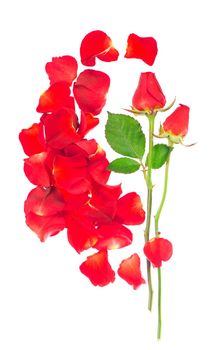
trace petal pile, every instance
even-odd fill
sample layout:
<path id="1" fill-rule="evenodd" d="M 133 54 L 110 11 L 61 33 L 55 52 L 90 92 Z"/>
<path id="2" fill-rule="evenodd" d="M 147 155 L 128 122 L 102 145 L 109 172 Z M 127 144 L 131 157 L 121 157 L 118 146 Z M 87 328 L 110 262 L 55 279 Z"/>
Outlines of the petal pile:
<path id="1" fill-rule="evenodd" d="M 96 116 L 100 114 L 106 102 L 106 97 L 110 84 L 110 77 L 103 72 L 91 69 L 86 69 L 78 74 L 78 64 L 74 57 L 66 55 L 52 58 L 51 62 L 47 63 L 45 69 L 50 82 L 49 87 L 41 94 L 36 111 L 41 114 L 40 121 L 21 131 L 19 135 L 20 142 L 27 157 L 24 161 L 24 171 L 29 181 L 36 186 L 28 195 L 24 205 L 24 209 L 27 225 L 39 238 L 43 243 L 48 237 L 53 236 L 66 229 L 68 241 L 78 254 L 91 248 L 98 250 L 80 265 L 80 270 L 94 285 L 104 286 L 115 281 L 115 274 L 108 260 L 108 251 L 125 247 L 132 243 L 133 235 L 127 225 L 138 225 L 144 222 L 145 216 L 140 197 L 134 192 L 122 195 L 121 185 L 108 185 L 108 180 L 111 173 L 107 168 L 109 164 L 105 152 L 94 139 L 85 139 L 86 134 L 98 124 L 99 120 Z M 83 39 L 80 50 L 82 63 L 87 66 L 94 66 L 97 58 L 103 61 L 108 62 L 117 60 L 119 53 L 114 47 L 110 38 L 103 31 L 95 31 L 90 33 Z M 140 272 L 140 258 L 136 254 L 121 263 L 118 274 L 136 289 L 144 281 Z"/>

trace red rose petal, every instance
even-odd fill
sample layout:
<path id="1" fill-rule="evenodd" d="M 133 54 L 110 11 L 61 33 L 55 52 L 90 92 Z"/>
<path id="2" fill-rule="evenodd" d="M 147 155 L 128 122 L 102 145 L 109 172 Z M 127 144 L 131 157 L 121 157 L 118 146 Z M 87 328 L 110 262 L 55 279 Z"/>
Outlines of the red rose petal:
<path id="1" fill-rule="evenodd" d="M 78 132 L 81 137 L 83 137 L 91 130 L 97 125 L 99 124 L 99 119 L 94 117 L 91 113 L 87 113 L 81 112 L 81 119 L 79 128 Z"/>
<path id="2" fill-rule="evenodd" d="M 114 186 L 94 184 L 93 186 L 92 193 L 92 197 L 90 201 L 91 206 L 96 208 L 107 216 L 112 219 L 115 215 L 118 199 L 121 193 L 122 193 L 121 186 L 121 185 Z"/>
<path id="3" fill-rule="evenodd" d="M 99 228 L 97 229 L 97 233 L 99 237 L 98 241 L 97 242 L 93 247 L 99 250 L 105 249 L 109 249 L 109 250 L 122 248 L 131 244 L 132 242 L 132 234 L 130 230 L 122 225 L 114 222 L 107 225 L 103 225 Z"/>
<path id="4" fill-rule="evenodd" d="M 34 123 L 30 128 L 26 129 L 22 129 L 22 130 L 19 135 L 19 139 L 22 145 L 24 152 L 29 156 L 40 153 L 46 150 L 46 147 L 44 135 L 44 127 L 42 123 Z"/>
<path id="5" fill-rule="evenodd" d="M 40 97 L 38 106 L 36 110 L 41 113 L 54 112 L 55 112 L 62 108 L 62 107 L 66 107 L 69 103 L 70 93 L 70 89 L 68 83 L 64 82 L 57 82 L 50 86 Z"/>
<path id="6" fill-rule="evenodd" d="M 163 124 L 163 129 L 164 131 L 176 136 L 180 136 L 184 137 L 187 133 L 188 132 L 189 116 L 189 107 L 186 106 L 181 104 L 179 107 L 177 107 L 175 111 L 168 117 L 167 118 Z"/>
<path id="7" fill-rule="evenodd" d="M 98 30 L 90 32 L 86 35 L 82 41 L 80 49 L 81 61 L 83 65 L 88 66 L 94 66 L 96 57 L 103 61 L 108 62 L 117 60 L 119 55 L 118 51 L 113 47 L 112 40 L 103 32 L 99 30 Z"/>
<path id="8" fill-rule="evenodd" d="M 29 158 L 24 160 L 24 172 L 29 181 L 35 185 L 44 186 L 44 187 L 48 187 L 52 184 L 51 181 L 51 177 L 50 172 L 46 164 L 46 161 L 48 157 L 48 153 L 46 152 L 41 152 L 43 153 L 36 154 L 29 157 Z"/>
<path id="9" fill-rule="evenodd" d="M 80 270 L 84 275 L 88 277 L 93 285 L 97 286 L 105 286 L 112 282 L 114 282 L 115 278 L 115 273 L 112 269 L 111 266 L 108 261 L 108 256 L 106 251 L 100 251 L 86 258 L 88 259 L 80 265 Z"/>
<path id="10" fill-rule="evenodd" d="M 138 193 L 132 192 L 125 195 L 118 200 L 116 213 L 115 216 L 115 220 L 116 220 L 121 223 L 127 225 L 138 225 L 144 222 L 145 218 L 145 213 L 142 207 L 140 196 L 136 194 Z"/>
<path id="11" fill-rule="evenodd" d="M 26 215 L 30 212 L 34 213 L 37 215 L 44 216 L 48 216 L 56 214 L 64 210 L 65 206 L 65 203 L 62 196 L 61 195 L 54 187 L 45 188 L 39 187 L 35 187 L 29 194 L 24 204 L 24 211 Z"/>
<path id="12" fill-rule="evenodd" d="M 118 271 L 117 271 L 119 276 L 123 279 L 129 284 L 132 285 L 134 289 L 136 289 L 142 284 L 146 283 L 144 279 L 142 277 L 140 267 L 140 260 L 139 255 L 135 253 L 128 258 L 123 260 L 120 265 Z"/>
<path id="13" fill-rule="evenodd" d="M 172 255 L 173 251 L 172 245 L 171 242 L 166 239 L 157 237 L 152 239 L 145 244 L 144 249 L 144 253 L 149 261 L 153 264 L 153 266 L 158 268 L 162 266 L 162 261 L 166 261 L 170 259 Z"/>
<path id="14" fill-rule="evenodd" d="M 84 217 L 77 217 L 74 221 L 74 218 L 69 225 L 68 223 L 68 228 L 67 232 L 68 240 L 72 247 L 79 253 L 90 248 L 94 246 L 94 245 L 97 241 L 97 235 L 96 231 L 91 225 L 89 221 Z"/>
<path id="15" fill-rule="evenodd" d="M 108 180 L 111 173 L 107 168 L 109 164 L 108 160 L 106 158 L 100 159 L 94 161 L 91 157 L 88 169 L 90 174 L 94 180 L 98 183 L 102 185 L 105 185 Z"/>
<path id="16" fill-rule="evenodd" d="M 108 91 L 110 84 L 110 79 L 108 75 L 102 72 L 89 69 L 82 71 L 78 77 L 76 82 L 74 84 L 73 92 L 80 109 L 85 113 L 90 113 L 96 116 L 100 113 L 106 102 L 106 95 Z"/>
<path id="17" fill-rule="evenodd" d="M 165 106 L 166 100 L 164 95 L 158 82 L 154 73 L 150 72 L 145 72 L 147 73 L 141 73 L 137 89 L 136 90 L 132 100 L 132 104 L 134 108 L 140 111 L 144 111 L 148 112 L 157 109 L 161 108 Z"/>
<path id="18" fill-rule="evenodd" d="M 60 214 L 53 215 L 49 216 L 43 216 L 37 215 L 31 212 L 29 212 L 26 216 L 26 223 L 28 227 L 38 235 L 39 239 L 43 242 L 50 236 L 56 235 L 57 234 L 65 228 L 65 221 L 64 217 Z"/>
<path id="19" fill-rule="evenodd" d="M 51 84 L 52 84 L 63 81 L 67 83 L 69 85 L 71 85 L 74 79 L 76 78 L 78 65 L 76 60 L 74 57 L 66 55 L 66 56 L 52 58 L 52 62 L 48 62 L 45 67 L 46 72 L 48 75 Z"/>
<path id="20" fill-rule="evenodd" d="M 76 143 L 76 145 L 87 153 L 89 157 L 90 157 L 95 154 L 98 148 L 98 146 L 97 142 L 93 139 L 87 140 L 88 139 L 83 139 Z"/>
<path id="21" fill-rule="evenodd" d="M 63 189 L 73 194 L 78 194 L 86 192 L 90 189 L 90 183 L 88 177 L 87 162 L 85 158 L 80 155 L 78 157 L 77 155 L 72 157 L 57 156 L 54 161 L 53 172 L 54 177 L 55 181 L 55 185 L 59 188 Z"/>
<path id="22" fill-rule="evenodd" d="M 76 117 L 74 111 L 67 109 L 62 109 L 55 114 L 45 116 L 43 120 L 45 127 L 45 132 L 47 144 L 51 147 L 57 149 L 61 149 L 72 143 L 80 140 L 80 137 L 76 131 L 75 126 L 74 127 Z"/>
<path id="23" fill-rule="evenodd" d="M 125 57 L 128 58 L 134 58 L 141 59 L 146 63 L 151 66 L 152 66 L 155 60 L 158 51 L 157 47 L 157 43 L 155 39 L 151 37 L 140 37 L 133 33 L 129 35 L 127 43 L 127 47 Z"/>

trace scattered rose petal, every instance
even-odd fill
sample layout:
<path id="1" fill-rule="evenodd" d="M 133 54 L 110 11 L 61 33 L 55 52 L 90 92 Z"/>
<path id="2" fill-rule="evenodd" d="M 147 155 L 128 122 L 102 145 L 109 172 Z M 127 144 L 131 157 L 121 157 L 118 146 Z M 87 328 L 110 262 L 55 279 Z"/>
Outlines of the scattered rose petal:
<path id="1" fill-rule="evenodd" d="M 146 283 L 144 279 L 142 277 L 140 267 L 140 260 L 139 255 L 135 253 L 128 258 L 123 260 L 120 265 L 118 271 L 117 271 L 119 276 L 123 279 L 129 284 L 133 286 L 134 289 L 137 289 L 141 284 Z"/>
<path id="2" fill-rule="evenodd" d="M 151 66 L 152 66 L 155 60 L 157 53 L 158 49 L 157 48 L 157 43 L 155 39 L 151 37 L 140 37 L 133 33 L 129 35 L 127 43 L 127 47 L 125 57 L 128 58 L 134 58 L 141 59 L 146 63 Z"/>
<path id="3" fill-rule="evenodd" d="M 82 41 L 80 49 L 81 61 L 83 65 L 88 66 L 93 66 L 95 65 L 96 57 L 103 61 L 108 62 L 114 61 L 118 59 L 119 54 L 117 50 L 113 47 L 112 41 L 103 31 L 97 30 L 91 32 L 86 35 Z"/>
<path id="4" fill-rule="evenodd" d="M 107 285 L 115 280 L 115 273 L 112 269 L 111 266 L 108 261 L 108 256 L 107 251 L 100 251 L 86 258 L 88 259 L 80 265 L 80 270 L 84 275 L 88 277 L 93 285 L 102 287 Z"/>
<path id="5" fill-rule="evenodd" d="M 69 85 L 71 85 L 73 81 L 76 78 L 78 65 L 76 60 L 74 57 L 66 55 L 66 56 L 52 58 L 52 62 L 48 62 L 45 67 L 46 72 L 48 75 L 51 85 L 58 82 L 65 82 Z"/>
<path id="6" fill-rule="evenodd" d="M 171 242 L 166 239 L 158 237 L 152 239 L 145 244 L 144 248 L 144 252 L 147 258 L 153 265 L 153 266 L 158 268 L 162 266 L 162 261 L 166 261 L 170 259 L 172 255 L 173 251 L 172 245 Z"/>

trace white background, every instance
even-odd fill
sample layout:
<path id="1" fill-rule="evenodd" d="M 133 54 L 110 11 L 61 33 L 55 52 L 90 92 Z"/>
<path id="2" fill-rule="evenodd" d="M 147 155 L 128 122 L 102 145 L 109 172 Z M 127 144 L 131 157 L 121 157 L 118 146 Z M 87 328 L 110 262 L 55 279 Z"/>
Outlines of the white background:
<path id="1" fill-rule="evenodd" d="M 0 49 L 0 112 L 1 191 L 0 268 L 0 349 L 5 350 L 30 350 L 139 349 L 178 350 L 203 347 L 213 349 L 220 349 L 219 333 L 219 264 L 220 247 L 219 230 L 219 118 L 220 82 L 219 19 L 218 1 L 156 1 L 73 1 L 5 1 L 0 4 Z M 156 342 L 156 307 L 152 316 L 147 310 L 147 289 L 146 285 L 135 291 L 119 278 L 114 284 L 104 288 L 93 287 L 77 268 L 86 255 L 79 256 L 68 244 L 64 233 L 50 239 L 43 245 L 24 224 L 23 202 L 32 187 L 25 178 L 22 169 L 23 153 L 18 141 L 18 132 L 40 119 L 35 110 L 40 93 L 49 86 L 43 65 L 54 56 L 69 54 L 79 58 L 79 45 L 85 34 L 94 29 L 104 30 L 111 38 L 122 54 L 118 63 L 106 63 L 98 62 L 96 68 L 111 73 L 112 84 L 108 103 L 100 118 L 101 124 L 89 135 L 96 138 L 107 151 L 110 159 L 115 156 L 106 144 L 103 135 L 107 109 L 117 113 L 129 105 L 140 73 L 149 69 L 155 72 L 169 102 L 177 95 L 177 102 L 191 106 L 189 133 L 185 143 L 197 141 L 197 145 L 191 148 L 177 147 L 172 156 L 169 191 L 165 208 L 161 218 L 161 230 L 174 244 L 174 256 L 163 268 L 163 333 L 161 343 Z M 141 36 L 154 36 L 158 42 L 159 52 L 154 67 L 150 68 L 141 61 L 123 59 L 127 36 L 133 32 Z M 121 259 L 136 251 L 142 253 L 143 227 L 134 228 L 135 246 L 111 253 L 111 260 L 115 269 Z M 141 194 L 144 202 L 145 190 L 140 176 L 130 175 L 122 178 L 124 192 L 135 190 Z M 161 183 L 159 178 L 163 174 L 159 172 L 154 177 L 156 202 Z M 112 177 L 112 183 L 120 182 L 121 178 Z M 160 116 L 158 122 L 164 118 Z"/>

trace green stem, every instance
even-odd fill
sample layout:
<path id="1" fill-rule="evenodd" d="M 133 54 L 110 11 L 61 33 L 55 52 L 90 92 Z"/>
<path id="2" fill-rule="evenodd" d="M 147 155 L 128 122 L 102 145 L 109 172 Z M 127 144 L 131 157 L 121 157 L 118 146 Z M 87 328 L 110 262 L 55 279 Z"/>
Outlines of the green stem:
<path id="1" fill-rule="evenodd" d="M 151 218 L 152 208 L 152 191 L 153 187 L 152 182 L 152 162 L 153 142 L 154 126 L 155 114 L 151 114 L 153 115 L 147 115 L 149 122 L 149 139 L 148 160 L 148 170 L 146 174 L 146 168 L 143 170 L 144 176 L 148 191 L 147 192 L 147 214 L 145 231 L 144 232 L 145 242 L 149 241 L 150 235 Z M 147 270 L 148 288 L 149 292 L 148 303 L 148 308 L 150 311 L 152 310 L 153 296 L 152 278 L 151 275 L 151 265 L 150 261 L 147 260 Z"/>
<path id="2" fill-rule="evenodd" d="M 157 335 L 157 339 L 159 340 L 161 339 L 162 323 L 162 309 L 161 304 L 162 300 L 161 295 L 162 297 L 162 285 L 161 272 L 161 268 L 158 268 L 158 324 Z"/>
<path id="3" fill-rule="evenodd" d="M 155 216 L 155 236 L 158 237 L 160 236 L 159 227 L 159 221 L 160 217 L 165 201 L 167 193 L 168 181 L 169 168 L 170 160 L 170 155 L 166 163 L 165 169 L 164 186 L 162 198 L 158 209 Z M 162 327 L 162 283 L 161 268 L 158 268 L 158 322 L 157 337 L 158 341 L 161 337 Z M 173 144 L 169 141 L 169 145 L 171 148 Z"/>
<path id="4" fill-rule="evenodd" d="M 165 171 L 164 186 L 162 198 L 160 203 L 159 207 L 155 216 L 155 233 L 156 237 L 159 237 L 159 221 L 160 217 L 165 201 L 167 193 L 168 181 L 169 166 L 170 162 L 170 155 L 166 163 L 165 167 Z"/>

